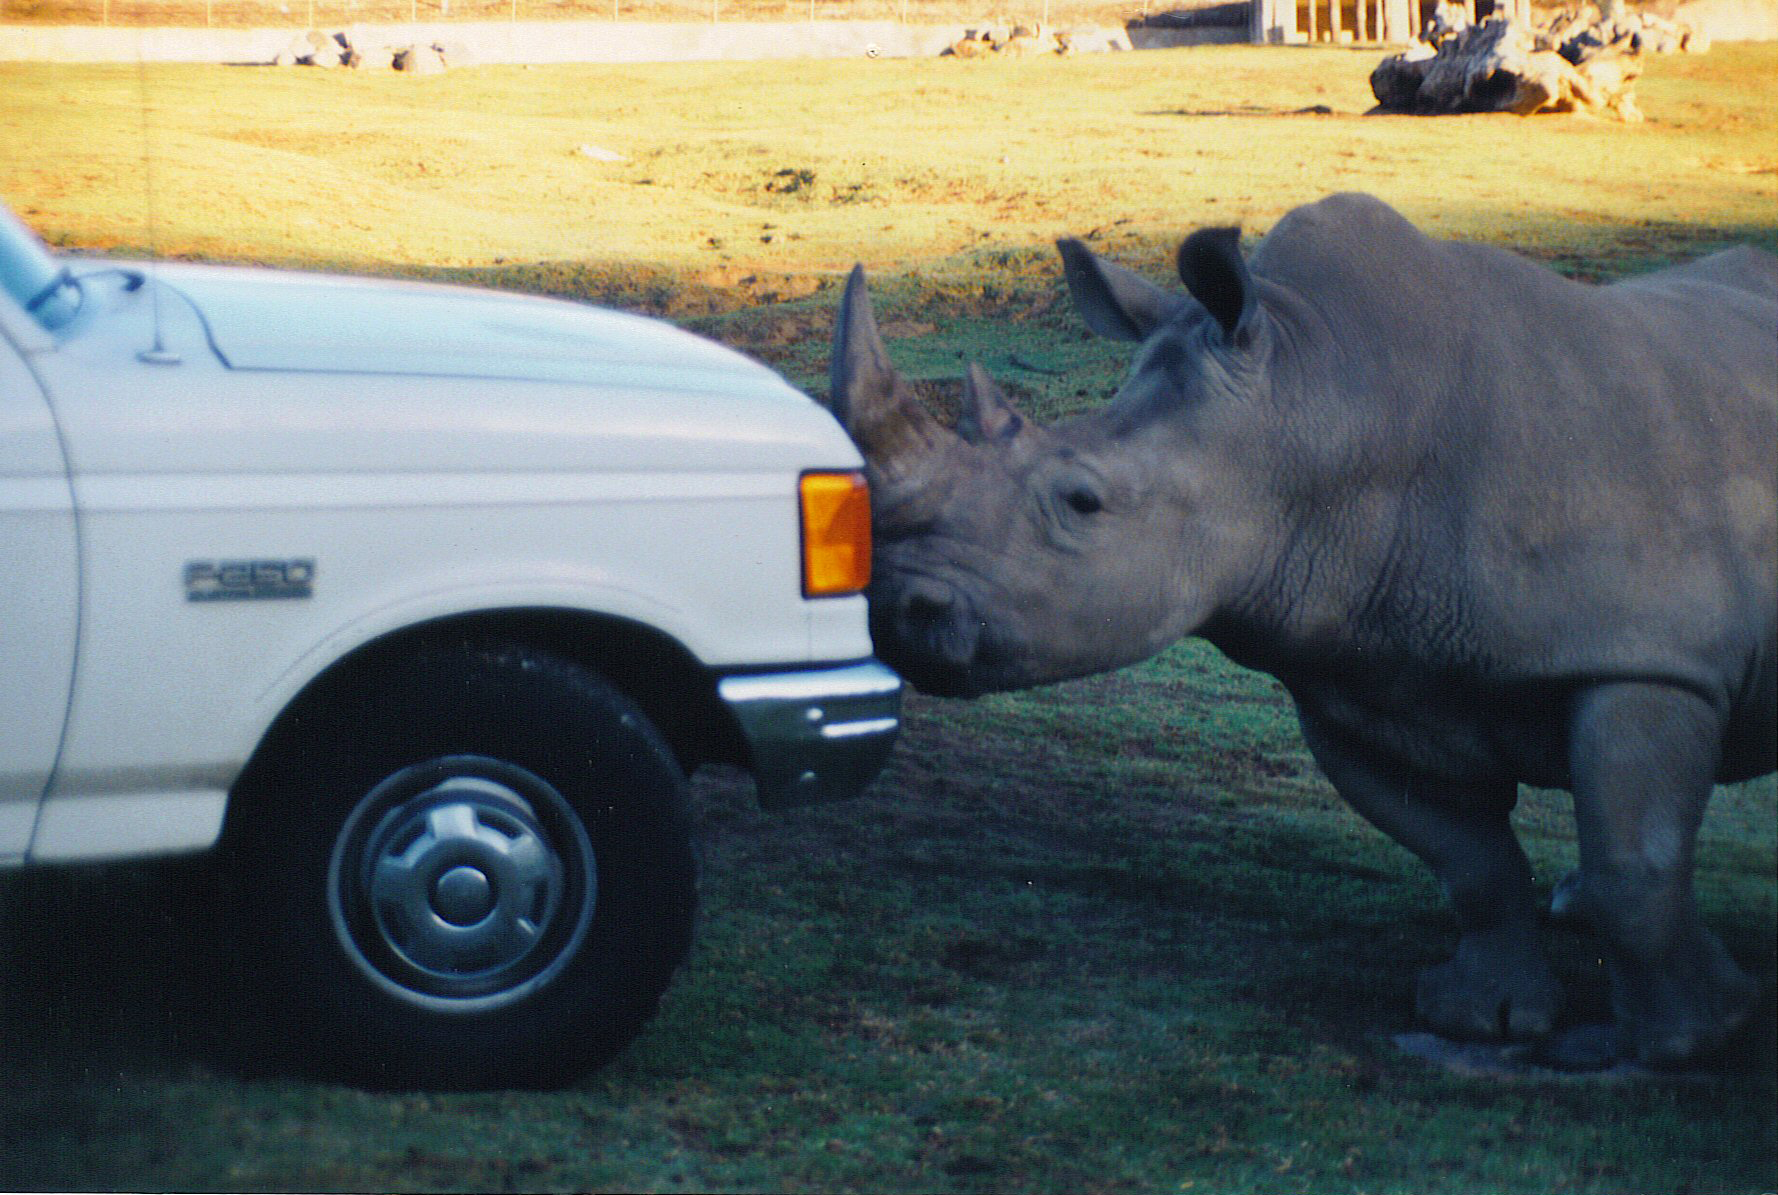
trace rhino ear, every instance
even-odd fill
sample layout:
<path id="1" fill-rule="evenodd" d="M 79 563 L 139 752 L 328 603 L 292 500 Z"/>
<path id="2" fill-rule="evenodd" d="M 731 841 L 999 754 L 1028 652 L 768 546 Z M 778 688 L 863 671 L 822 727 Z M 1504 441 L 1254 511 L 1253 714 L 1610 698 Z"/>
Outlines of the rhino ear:
<path id="1" fill-rule="evenodd" d="M 847 281 L 836 321 L 830 372 L 830 395 L 826 404 L 869 461 L 886 477 L 909 474 L 948 434 L 919 402 L 891 363 L 876 323 L 862 265 L 854 267 Z"/>
<path id="2" fill-rule="evenodd" d="M 1132 271 L 1100 258 L 1078 240 L 1064 239 L 1056 243 L 1063 259 L 1066 279 L 1075 304 L 1085 323 L 1096 333 L 1114 339 L 1140 341 L 1180 311 L 1186 300 L 1154 284 Z"/>
<path id="3" fill-rule="evenodd" d="M 1222 328 L 1227 342 L 1243 348 L 1249 341 L 1258 306 L 1255 286 L 1239 247 L 1240 232 L 1236 227 L 1200 229 L 1183 242 L 1178 253 L 1178 272 L 1191 295 L 1208 310 Z"/>
<path id="4" fill-rule="evenodd" d="M 1003 444 L 1014 440 L 1025 427 L 1024 419 L 991 376 L 977 363 L 971 362 L 965 376 L 962 407 L 955 430 L 963 440 L 972 444 Z"/>

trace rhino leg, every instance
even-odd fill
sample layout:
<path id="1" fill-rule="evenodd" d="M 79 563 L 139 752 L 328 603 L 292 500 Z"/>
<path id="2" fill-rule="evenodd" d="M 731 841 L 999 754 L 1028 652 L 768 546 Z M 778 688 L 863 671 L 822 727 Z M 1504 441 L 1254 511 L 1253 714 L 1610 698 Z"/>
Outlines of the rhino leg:
<path id="1" fill-rule="evenodd" d="M 1699 695 L 1665 686 L 1623 683 L 1597 686 L 1582 693 L 1574 703 L 1570 750 L 1581 867 L 1561 891 L 1566 913 L 1602 934 L 1610 953 L 1613 1004 L 1623 1053 L 1636 1060 L 1657 1065 L 1677 1064 L 1715 1050 L 1747 1019 L 1758 996 L 1757 985 L 1734 963 L 1718 939 L 1700 921 L 1691 887 L 1696 834 L 1716 776 L 1723 720 Z"/>
<path id="2" fill-rule="evenodd" d="M 1344 743 L 1339 734 L 1301 713 L 1308 746 L 1336 789 L 1359 813 L 1426 863 L 1441 881 L 1462 933 L 1453 959 L 1420 973 L 1416 999 L 1418 1017 L 1438 1032 L 1465 1039 L 1536 1038 L 1551 1033 L 1562 1002 L 1561 987 L 1541 948 L 1542 911 L 1533 887 L 1531 868 L 1509 824 L 1518 789 L 1513 782 L 1462 784 L 1423 776 Z"/>

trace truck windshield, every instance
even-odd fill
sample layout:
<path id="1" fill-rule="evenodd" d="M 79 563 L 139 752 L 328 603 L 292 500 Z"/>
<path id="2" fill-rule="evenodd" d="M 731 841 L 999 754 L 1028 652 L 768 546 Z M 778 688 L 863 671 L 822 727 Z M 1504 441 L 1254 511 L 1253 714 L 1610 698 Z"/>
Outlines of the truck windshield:
<path id="1" fill-rule="evenodd" d="M 4 206 L 0 206 L 0 286 L 45 329 L 54 330 L 72 318 L 78 306 L 78 289 L 69 271 L 58 263 L 35 234 Z"/>

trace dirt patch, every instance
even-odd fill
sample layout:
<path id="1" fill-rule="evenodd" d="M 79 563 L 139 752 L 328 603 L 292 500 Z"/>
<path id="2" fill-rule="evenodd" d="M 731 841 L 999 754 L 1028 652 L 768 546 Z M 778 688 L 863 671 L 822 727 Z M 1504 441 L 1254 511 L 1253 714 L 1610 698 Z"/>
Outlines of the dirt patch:
<path id="1" fill-rule="evenodd" d="M 743 266 L 725 265 L 699 271 L 691 276 L 692 290 L 704 290 L 725 296 L 721 301 L 722 308 L 730 310 L 750 305 L 783 303 L 811 296 L 832 285 L 833 279 L 815 275 L 764 272 Z"/>

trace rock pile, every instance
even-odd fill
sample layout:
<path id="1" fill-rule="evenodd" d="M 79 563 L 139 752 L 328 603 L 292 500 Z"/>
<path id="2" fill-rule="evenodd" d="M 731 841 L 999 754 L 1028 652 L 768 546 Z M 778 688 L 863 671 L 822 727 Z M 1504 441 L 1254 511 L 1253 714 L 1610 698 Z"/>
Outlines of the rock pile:
<path id="1" fill-rule="evenodd" d="M 349 30 L 330 33 L 311 30 L 297 37 L 273 59 L 273 66 L 305 65 L 325 68 L 390 69 L 416 74 L 438 74 L 451 67 L 469 64 L 474 60 L 468 49 L 459 43 L 443 41 L 422 44 L 392 45 L 386 40 Z"/>
<path id="2" fill-rule="evenodd" d="M 1644 53 L 1706 52 L 1710 46 L 1709 38 L 1682 23 L 1651 12 L 1638 12 L 1612 3 L 1604 9 L 1590 5 L 1560 10 L 1536 30 L 1536 35 L 1541 48 L 1556 49 L 1574 62 L 1604 50 L 1621 47 Z"/>
<path id="3" fill-rule="evenodd" d="M 961 58 L 978 58 L 994 56 L 1019 57 L 1046 55 L 1066 55 L 1128 51 L 1133 48 L 1127 31 L 1122 27 L 1081 26 L 1053 32 L 1039 22 L 1031 25 L 999 26 L 985 25 L 966 30 L 964 36 L 941 53 Z"/>
<path id="4" fill-rule="evenodd" d="M 1643 119 L 1634 102 L 1633 87 L 1642 70 L 1643 52 L 1704 51 L 1709 43 L 1684 27 L 1656 16 L 1631 12 L 1612 0 L 1600 6 L 1560 12 L 1539 28 L 1499 16 L 1471 25 L 1457 4 L 1441 3 L 1418 44 L 1383 61 L 1370 76 L 1379 111 L 1425 114 L 1499 111 L 1520 114 L 1584 111 L 1633 122 Z"/>

